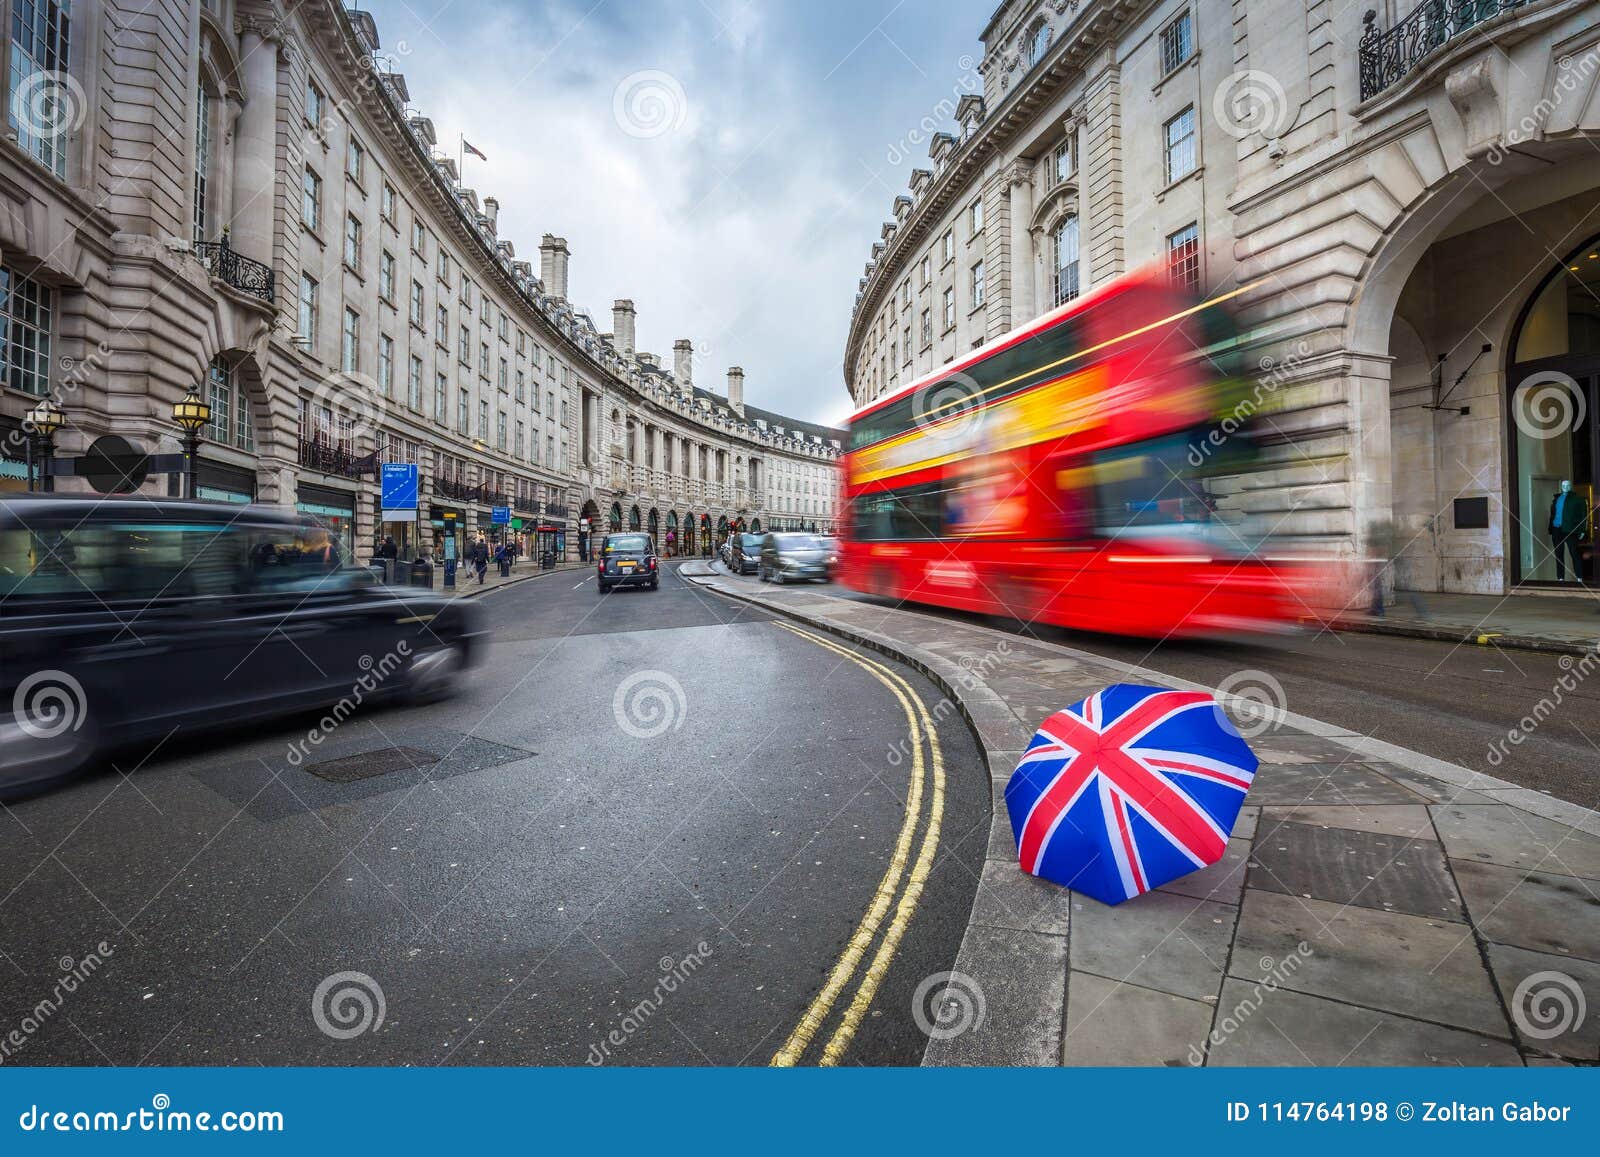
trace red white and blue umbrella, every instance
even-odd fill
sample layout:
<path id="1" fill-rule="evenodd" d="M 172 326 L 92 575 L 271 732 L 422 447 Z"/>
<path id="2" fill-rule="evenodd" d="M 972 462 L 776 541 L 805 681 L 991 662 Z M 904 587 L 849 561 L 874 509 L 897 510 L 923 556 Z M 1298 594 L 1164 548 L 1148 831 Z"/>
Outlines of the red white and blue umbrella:
<path id="1" fill-rule="evenodd" d="M 1210 694 L 1117 683 L 1051 716 L 1039 728 L 1006 787 L 1005 797 L 1022 869 L 1114 905 L 1220 860 L 1259 762 Z"/>

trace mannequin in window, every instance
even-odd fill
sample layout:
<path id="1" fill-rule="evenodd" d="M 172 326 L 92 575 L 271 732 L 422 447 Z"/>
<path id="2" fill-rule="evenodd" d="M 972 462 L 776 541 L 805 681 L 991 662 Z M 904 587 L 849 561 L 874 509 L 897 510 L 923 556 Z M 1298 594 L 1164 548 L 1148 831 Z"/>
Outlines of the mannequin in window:
<path id="1" fill-rule="evenodd" d="M 1557 582 L 1565 581 L 1565 558 L 1570 555 L 1575 581 L 1582 583 L 1582 568 L 1579 545 L 1586 538 L 1589 514 L 1587 501 L 1582 494 L 1574 492 L 1570 480 L 1562 480 L 1559 491 L 1552 500 L 1548 529 L 1554 550 Z"/>

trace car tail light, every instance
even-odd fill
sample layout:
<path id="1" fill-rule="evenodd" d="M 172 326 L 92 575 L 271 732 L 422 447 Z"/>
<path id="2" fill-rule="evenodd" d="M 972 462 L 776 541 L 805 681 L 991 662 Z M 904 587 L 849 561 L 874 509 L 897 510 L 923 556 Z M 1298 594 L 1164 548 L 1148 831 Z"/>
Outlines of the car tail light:
<path id="1" fill-rule="evenodd" d="M 657 566 L 657 560 L 655 556 L 651 556 L 648 561 L 650 570 L 654 571 Z"/>

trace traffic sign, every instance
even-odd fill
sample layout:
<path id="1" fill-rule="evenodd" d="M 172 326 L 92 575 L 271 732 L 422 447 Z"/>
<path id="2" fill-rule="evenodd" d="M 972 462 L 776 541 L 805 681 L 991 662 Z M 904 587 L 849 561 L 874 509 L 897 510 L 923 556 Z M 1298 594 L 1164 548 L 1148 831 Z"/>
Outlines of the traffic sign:
<path id="1" fill-rule="evenodd" d="M 511 520 L 510 506 L 495 506 L 491 508 L 491 522 L 494 524 L 509 524 Z"/>
<path id="2" fill-rule="evenodd" d="M 381 468 L 381 506 L 385 512 L 407 510 L 415 512 L 419 504 L 419 468 L 417 464 L 407 463 L 382 463 Z"/>

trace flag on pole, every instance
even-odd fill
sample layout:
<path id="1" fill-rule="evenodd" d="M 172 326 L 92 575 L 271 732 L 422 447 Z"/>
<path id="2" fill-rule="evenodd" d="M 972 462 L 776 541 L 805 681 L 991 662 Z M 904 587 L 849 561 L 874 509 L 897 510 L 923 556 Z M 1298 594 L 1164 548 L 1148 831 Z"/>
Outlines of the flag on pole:
<path id="1" fill-rule="evenodd" d="M 488 157 L 484 153 L 462 137 L 461 140 L 462 146 L 465 153 L 470 153 L 486 161 Z"/>

